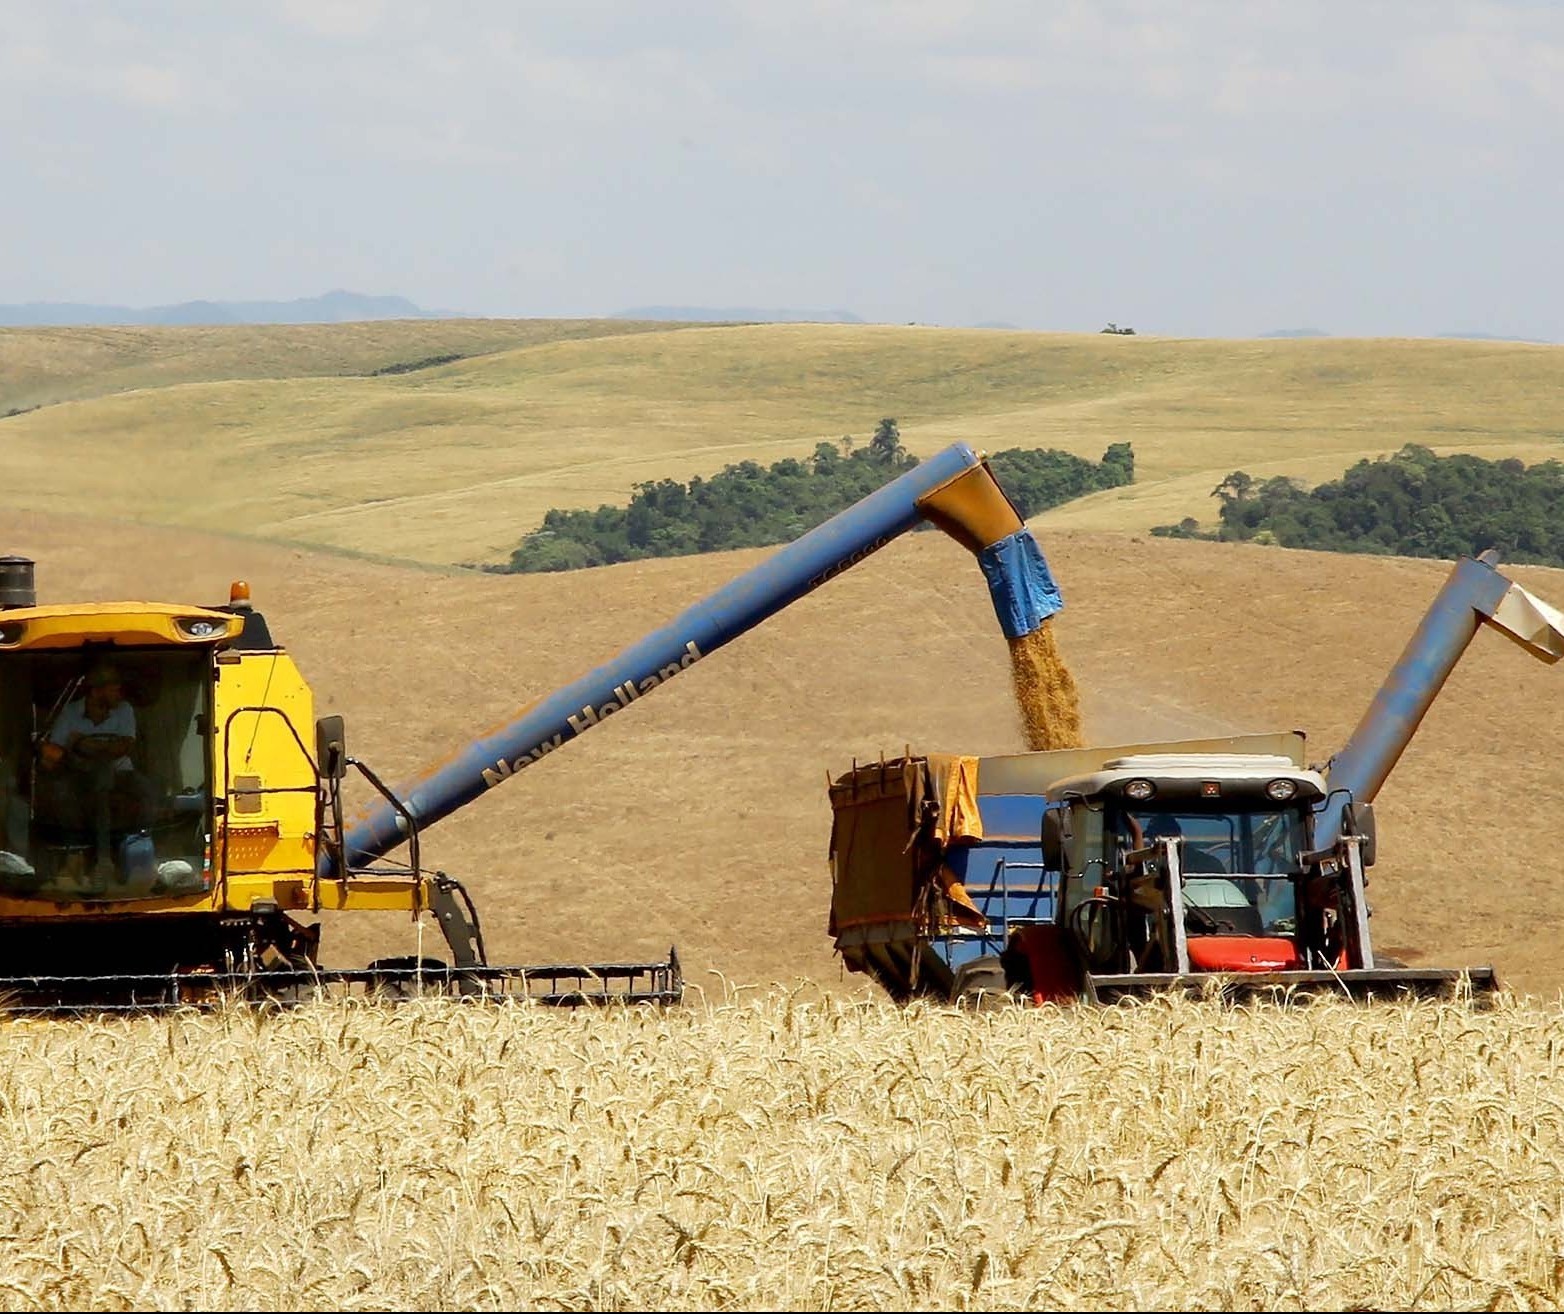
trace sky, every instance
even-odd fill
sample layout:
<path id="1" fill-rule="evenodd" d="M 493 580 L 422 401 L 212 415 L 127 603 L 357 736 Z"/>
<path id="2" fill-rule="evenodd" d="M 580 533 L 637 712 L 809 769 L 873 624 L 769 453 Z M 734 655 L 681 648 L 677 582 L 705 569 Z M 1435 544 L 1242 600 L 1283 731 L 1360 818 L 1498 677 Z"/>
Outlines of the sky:
<path id="1" fill-rule="evenodd" d="M 652 304 L 843 309 L 875 321 L 1093 331 L 1110 321 L 1163 335 L 1240 336 L 1307 326 L 1350 335 L 1486 332 L 1564 342 L 1564 5 L 1550 0 L 1350 0 L 728 0 L 251 0 L 231 5 L 189 0 L 0 0 L 0 303 L 46 300 L 146 306 L 196 299 L 290 299 L 338 288 L 408 297 L 423 306 L 505 316 L 589 316 Z"/>

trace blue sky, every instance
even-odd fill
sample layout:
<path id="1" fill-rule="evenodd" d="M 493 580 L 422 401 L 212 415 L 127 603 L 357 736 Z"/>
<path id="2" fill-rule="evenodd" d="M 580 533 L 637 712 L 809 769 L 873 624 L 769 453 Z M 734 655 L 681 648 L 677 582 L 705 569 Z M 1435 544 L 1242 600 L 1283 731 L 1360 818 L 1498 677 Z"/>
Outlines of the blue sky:
<path id="1" fill-rule="evenodd" d="M 1564 341 L 1564 5 L 1548 3 L 1250 3 L 978 0 L 726 3 L 331 0 L 240 4 L 0 0 L 0 299 L 133 303 L 308 296 L 335 287 L 408 296 L 422 305 L 504 315 L 592 315 L 645 304 L 845 308 L 874 320 L 1092 330 L 1111 320 L 1152 332 L 1236 336 L 1305 325 L 1356 334 L 1486 331 Z"/>

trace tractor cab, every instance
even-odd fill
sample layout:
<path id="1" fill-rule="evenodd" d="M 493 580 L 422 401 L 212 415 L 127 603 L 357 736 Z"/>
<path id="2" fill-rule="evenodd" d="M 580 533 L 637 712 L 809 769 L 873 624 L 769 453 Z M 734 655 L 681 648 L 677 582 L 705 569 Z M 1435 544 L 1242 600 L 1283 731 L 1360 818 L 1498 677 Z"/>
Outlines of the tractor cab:
<path id="1" fill-rule="evenodd" d="M 241 630 L 243 620 L 227 612 L 144 603 L 11 607 L 0 611 L 0 899 L 52 903 L 140 900 L 201 891 L 208 880 L 214 791 L 210 747 L 214 650 Z"/>
<path id="2" fill-rule="evenodd" d="M 1282 756 L 1145 754 L 1109 760 L 1098 771 L 1057 781 L 1049 788 L 1043 848 L 1062 871 L 1060 921 L 1086 971 L 1109 974 L 1292 971 L 1358 966 L 1359 949 L 1348 952 L 1348 926 L 1362 902 L 1361 868 L 1355 881 L 1319 883 L 1321 856 L 1308 853 L 1311 811 L 1327 797 L 1324 778 Z"/>

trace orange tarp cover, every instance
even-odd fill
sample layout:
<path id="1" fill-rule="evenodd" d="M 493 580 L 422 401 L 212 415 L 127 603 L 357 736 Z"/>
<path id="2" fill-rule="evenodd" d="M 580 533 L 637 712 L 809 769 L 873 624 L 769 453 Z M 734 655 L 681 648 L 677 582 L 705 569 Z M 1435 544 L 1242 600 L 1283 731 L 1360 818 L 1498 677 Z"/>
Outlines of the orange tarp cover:
<path id="1" fill-rule="evenodd" d="M 984 928 L 987 921 L 942 860 L 948 846 L 983 837 L 977 804 L 977 759 L 952 755 L 932 755 L 926 758 L 901 758 L 854 769 L 830 784 L 834 819 L 830 846 L 833 886 L 829 931 L 840 943 L 844 936 L 874 928 L 875 939 L 923 936 L 954 925 Z"/>
<path id="2" fill-rule="evenodd" d="M 939 810 L 934 821 L 934 835 L 942 847 L 956 842 L 981 840 L 984 834 L 977 800 L 978 784 L 978 761 L 977 757 L 946 754 L 932 754 L 926 759 L 935 797 L 939 802 Z"/>

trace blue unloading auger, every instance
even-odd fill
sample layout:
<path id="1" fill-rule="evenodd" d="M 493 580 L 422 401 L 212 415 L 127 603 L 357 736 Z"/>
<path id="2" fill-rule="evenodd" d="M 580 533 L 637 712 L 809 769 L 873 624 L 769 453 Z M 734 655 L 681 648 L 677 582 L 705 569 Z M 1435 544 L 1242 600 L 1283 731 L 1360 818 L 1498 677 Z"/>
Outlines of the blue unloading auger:
<path id="1" fill-rule="evenodd" d="M 808 533 L 602 665 L 519 712 L 515 719 L 394 791 L 420 832 L 609 717 L 927 519 L 977 555 L 1004 635 L 1012 639 L 1034 632 L 1063 605 L 1059 592 L 1038 544 L 980 456 L 966 445 L 956 443 Z M 408 838 L 407 820 L 389 801 L 371 809 L 347 831 L 342 845 L 349 868 L 383 856 Z M 336 875 L 330 855 L 322 854 L 321 875 Z"/>
<path id="2" fill-rule="evenodd" d="M 1313 826 L 1316 846 L 1330 844 L 1340 835 L 1348 804 L 1372 802 L 1479 628 L 1486 623 L 1544 662 L 1553 663 L 1564 659 L 1564 615 L 1496 570 L 1497 553 L 1491 551 L 1458 562 L 1345 746 L 1332 757 L 1327 775 L 1330 792 Z"/>

